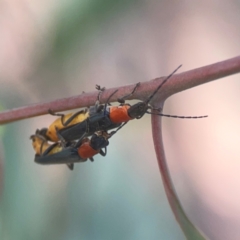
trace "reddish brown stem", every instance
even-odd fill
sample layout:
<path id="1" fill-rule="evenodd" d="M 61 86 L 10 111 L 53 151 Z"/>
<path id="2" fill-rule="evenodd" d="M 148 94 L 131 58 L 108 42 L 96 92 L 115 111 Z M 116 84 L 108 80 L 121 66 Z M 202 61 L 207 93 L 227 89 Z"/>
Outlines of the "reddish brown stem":
<path id="1" fill-rule="evenodd" d="M 155 97 L 160 101 L 165 99 L 173 94 L 199 85 L 214 80 L 233 74 L 240 72 L 240 56 L 234 58 L 185 72 L 175 75 L 164 84 L 163 88 L 159 91 L 162 93 Z M 75 108 L 86 107 L 94 104 L 97 98 L 97 92 L 91 92 L 93 93 L 83 94 L 76 96 L 55 100 L 50 102 L 34 104 L 32 105 L 6 111 L 0 112 L 0 124 L 7 123 L 18 120 L 24 119 L 41 115 L 48 113 L 48 109 L 51 109 L 56 112 L 61 111 L 73 109 Z M 129 99 L 139 99 L 143 100 L 152 93 L 161 82 L 163 78 L 158 78 L 152 81 L 142 82 L 141 85 L 136 92 Z M 135 85 L 130 85 L 117 88 L 109 89 L 103 93 L 101 98 L 104 103 L 108 97 L 114 90 L 118 89 L 118 91 L 111 99 L 111 101 L 115 101 L 119 98 L 131 92 Z"/>
<path id="2" fill-rule="evenodd" d="M 162 178 L 164 187 L 166 192 L 169 203 L 176 219 L 184 233 L 187 239 L 201 240 L 205 239 L 200 231 L 195 228 L 195 227 L 188 218 L 185 213 L 178 198 L 172 182 L 165 157 L 164 149 L 163 144 L 162 137 L 161 120 L 162 118 L 158 116 L 154 115 L 152 115 L 152 132 L 155 150 L 158 161 L 158 163 Z"/>

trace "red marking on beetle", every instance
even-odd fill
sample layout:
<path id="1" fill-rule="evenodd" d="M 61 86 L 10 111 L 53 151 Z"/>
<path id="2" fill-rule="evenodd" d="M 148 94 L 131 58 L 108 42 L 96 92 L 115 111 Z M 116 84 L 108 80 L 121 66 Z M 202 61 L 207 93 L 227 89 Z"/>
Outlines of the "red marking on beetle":
<path id="1" fill-rule="evenodd" d="M 81 146 L 78 149 L 78 153 L 81 158 L 85 159 L 90 158 L 99 153 L 100 151 L 101 150 L 97 150 L 93 149 L 90 145 L 90 141 L 88 138 L 88 141 L 83 142 Z"/>
<path id="2" fill-rule="evenodd" d="M 128 114 L 128 109 L 131 107 L 128 105 L 125 105 L 121 106 L 111 106 L 110 109 L 110 118 L 113 123 L 119 123 L 126 122 L 130 120 L 132 120 L 132 119 Z"/>

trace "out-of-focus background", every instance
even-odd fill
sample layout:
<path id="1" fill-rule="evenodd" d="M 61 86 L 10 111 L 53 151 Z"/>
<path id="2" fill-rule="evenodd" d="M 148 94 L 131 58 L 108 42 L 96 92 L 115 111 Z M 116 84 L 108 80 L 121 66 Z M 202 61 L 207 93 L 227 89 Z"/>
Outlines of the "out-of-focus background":
<path id="1" fill-rule="evenodd" d="M 180 64 L 184 64 L 180 72 L 228 59 L 240 54 L 240 5 L 238 1 L 175 1 L 133 0 L 121 1 L 99 0 L 86 1 L 82 0 L 57 1 L 1 0 L 0 8 L 0 109 L 9 109 L 34 103 L 67 97 L 94 90 L 95 83 L 108 88 L 145 81 L 168 74 Z M 159 239 L 184 240 L 184 236 L 174 218 L 165 195 L 154 151 L 151 133 L 150 116 L 130 122 L 111 141 L 106 158 L 96 155 L 94 163 L 88 162 L 75 165 L 74 171 L 70 172 L 65 165 L 53 166 L 42 166 L 34 163 L 34 154 L 29 136 L 34 133 L 36 128 L 47 127 L 55 118 L 47 115 L 5 125 L 0 128 L 1 140 L 1 178 L 0 227 L 1 239 L 36 240 L 48 239 L 55 240 L 119 240 L 154 240 Z M 188 115 L 203 115 L 208 114 L 210 118 L 197 120 L 163 119 L 163 125 L 165 150 L 172 178 L 182 204 L 191 221 L 212 240 L 240 240 L 240 123 L 240 90 L 240 74 L 216 81 L 175 95 L 166 101 L 164 112 L 169 114 Z"/>

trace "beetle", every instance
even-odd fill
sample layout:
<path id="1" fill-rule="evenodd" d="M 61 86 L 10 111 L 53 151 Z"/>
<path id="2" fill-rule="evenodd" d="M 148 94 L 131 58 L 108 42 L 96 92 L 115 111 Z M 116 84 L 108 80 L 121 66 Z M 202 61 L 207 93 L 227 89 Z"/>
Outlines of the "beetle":
<path id="1" fill-rule="evenodd" d="M 91 139 L 86 138 L 84 134 L 77 142 L 73 141 L 69 142 L 60 141 L 62 142 L 57 142 L 53 144 L 49 144 L 45 138 L 41 135 L 37 134 L 30 136 L 35 153 L 35 162 L 41 164 L 47 165 L 52 164 L 67 164 L 67 165 L 71 171 L 74 167 L 74 163 L 87 161 L 88 158 L 90 161 L 94 161 L 93 156 L 97 154 L 104 156 L 106 156 L 107 152 L 107 147 L 109 143 L 108 139 L 117 131 L 109 133 L 105 131 L 97 131 L 92 135 Z M 101 149 L 105 149 L 104 151 Z"/>
<path id="2" fill-rule="evenodd" d="M 57 164 L 62 162 L 63 160 L 66 161 L 66 157 L 67 155 L 70 162 L 71 163 L 66 163 L 70 170 L 73 170 L 73 165 L 70 159 L 73 157 L 68 153 L 66 156 L 67 151 L 63 151 L 64 148 L 61 143 L 58 142 L 53 144 L 49 144 L 45 138 L 41 135 L 39 134 L 35 134 L 30 136 L 30 138 L 32 141 L 32 145 L 35 151 L 35 159 L 34 159 L 36 163 L 45 164 Z M 78 158 L 73 156 L 74 160 L 78 160 Z M 65 149 L 67 149 L 67 145 L 70 145 L 70 141 L 66 146 Z"/>
<path id="3" fill-rule="evenodd" d="M 125 100 L 132 95 L 136 90 L 139 87 L 140 83 L 137 83 L 131 93 L 117 100 L 121 104 L 118 106 L 111 106 L 109 103 L 110 99 L 117 91 L 117 90 L 112 93 L 104 105 L 100 105 L 98 109 L 96 109 L 89 113 L 89 118 L 77 124 L 60 129 L 59 133 L 65 140 L 69 141 L 77 139 L 85 132 L 86 126 L 86 121 L 90 122 L 89 123 L 89 134 L 98 130 L 105 130 L 105 131 L 118 125 L 125 125 L 129 120 L 142 118 L 144 114 L 155 114 L 161 116 L 177 118 L 204 118 L 208 116 L 182 116 L 162 114 L 160 109 L 155 109 L 150 106 L 149 103 L 155 95 L 159 90 L 167 81 L 181 66 L 181 65 L 176 69 L 167 77 L 163 80 L 155 90 L 145 101 L 136 103 L 137 104 L 132 105 L 125 103 Z M 159 111 L 159 113 L 152 113 L 149 111 L 150 109 Z M 63 119 L 63 114 L 62 119 Z"/>
<path id="4" fill-rule="evenodd" d="M 54 113 L 50 108 L 48 111 L 51 115 L 58 116 L 60 116 L 47 128 L 37 129 L 35 133 L 36 134 L 41 135 L 46 138 L 45 139 L 50 141 L 55 142 L 59 141 L 59 136 L 58 131 L 66 127 L 70 127 L 73 125 L 83 122 L 87 119 L 92 115 L 99 112 L 101 108 L 99 105 L 100 97 L 101 93 L 106 89 L 97 85 L 97 88 L 99 91 L 97 99 L 95 106 L 93 106 L 88 109 L 87 108 L 79 111 L 75 113 L 62 114 L 60 113 Z M 115 124 L 112 128 L 116 128 Z M 86 123 L 85 125 L 85 130 L 86 128 Z M 110 127 L 109 129 L 111 129 L 111 126 Z"/>

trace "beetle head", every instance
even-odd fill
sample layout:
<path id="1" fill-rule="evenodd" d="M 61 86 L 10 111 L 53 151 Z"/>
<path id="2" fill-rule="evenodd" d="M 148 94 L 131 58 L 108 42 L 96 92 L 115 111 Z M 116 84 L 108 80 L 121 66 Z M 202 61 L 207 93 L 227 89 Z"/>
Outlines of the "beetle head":
<path id="1" fill-rule="evenodd" d="M 149 107 L 147 103 L 143 102 L 138 102 L 140 103 L 137 103 L 131 106 L 128 110 L 128 115 L 133 119 L 138 119 L 140 118 L 145 114 Z"/>
<path id="2" fill-rule="evenodd" d="M 102 148 L 104 148 L 109 145 L 109 141 L 108 140 L 109 136 L 103 133 L 105 132 L 99 131 L 100 132 L 95 132 L 92 136 L 91 141 L 90 139 L 91 145 L 91 147 L 96 150 L 98 150 Z"/>

